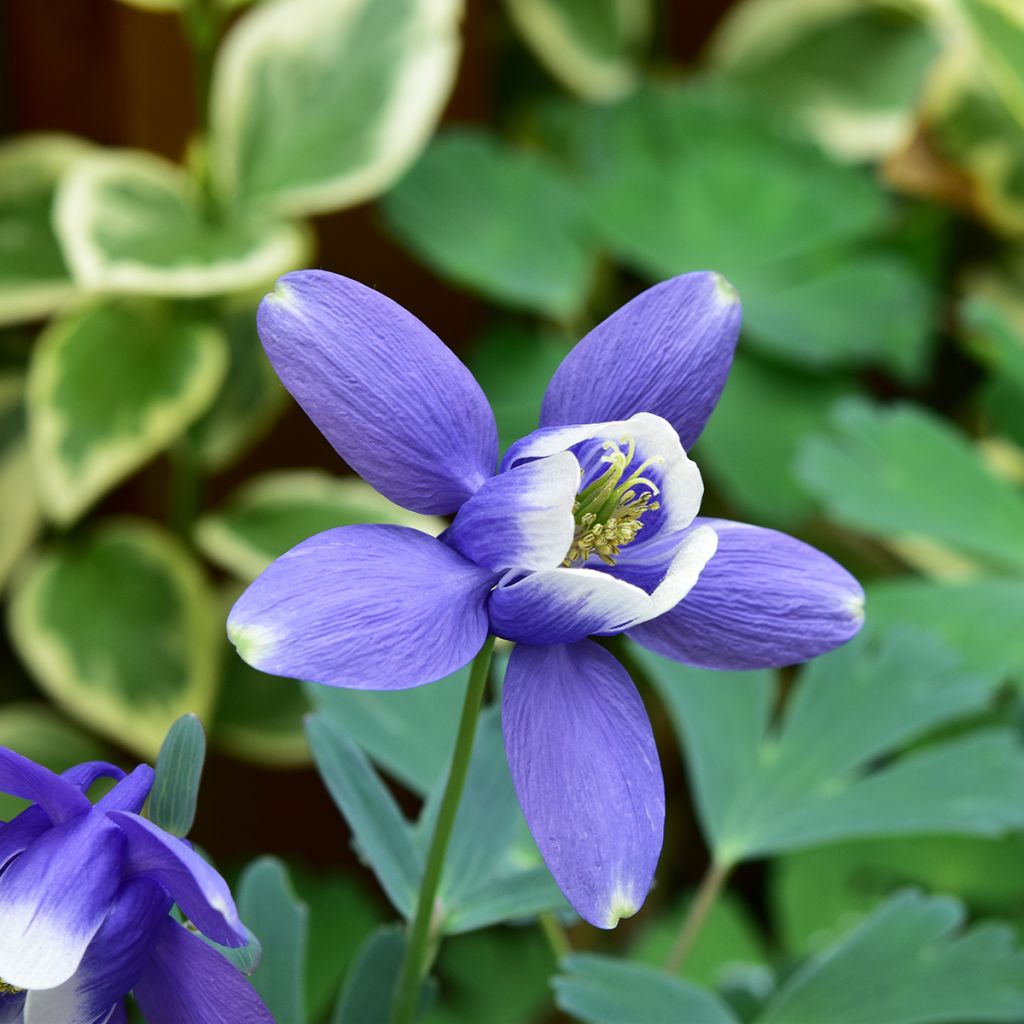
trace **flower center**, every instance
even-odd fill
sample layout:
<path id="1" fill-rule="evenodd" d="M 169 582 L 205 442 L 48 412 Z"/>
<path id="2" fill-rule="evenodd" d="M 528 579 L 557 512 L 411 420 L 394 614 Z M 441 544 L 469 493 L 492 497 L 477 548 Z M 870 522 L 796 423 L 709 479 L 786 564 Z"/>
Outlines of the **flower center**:
<path id="1" fill-rule="evenodd" d="M 23 990 L 12 985 L 0 978 L 0 995 L 12 995 L 21 993 Z"/>
<path id="2" fill-rule="evenodd" d="M 658 487 L 642 474 L 648 466 L 663 461 L 660 455 L 649 459 L 623 480 L 635 454 L 635 440 L 625 437 L 620 444 L 626 446 L 626 451 L 613 441 L 605 441 L 603 447 L 607 453 L 600 459 L 610 467 L 599 477 L 577 494 L 572 511 L 576 525 L 573 541 L 562 564 L 567 567 L 587 561 L 592 554 L 597 554 L 607 565 L 614 565 L 621 548 L 633 541 L 643 525 L 641 520 L 645 512 L 658 509 L 661 505 L 651 499 L 660 492 Z"/>

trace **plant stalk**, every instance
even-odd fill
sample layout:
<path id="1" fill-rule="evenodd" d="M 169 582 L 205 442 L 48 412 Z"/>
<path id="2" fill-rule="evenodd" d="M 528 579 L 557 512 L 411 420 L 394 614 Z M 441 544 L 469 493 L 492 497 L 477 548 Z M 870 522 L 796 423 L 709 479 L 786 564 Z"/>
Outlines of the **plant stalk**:
<path id="1" fill-rule="evenodd" d="M 421 984 L 429 969 L 437 943 L 431 943 L 436 897 L 449 841 L 465 782 L 494 646 L 494 637 L 489 637 L 473 661 L 448 778 L 431 839 L 414 915 L 409 926 L 405 956 L 396 989 L 392 1013 L 392 1024 L 412 1024 L 419 1004 Z"/>
<path id="2" fill-rule="evenodd" d="M 664 970 L 674 975 L 680 972 L 708 916 L 723 888 L 732 870 L 732 864 L 721 864 L 712 861 L 698 889 L 674 944 L 664 963 Z"/>

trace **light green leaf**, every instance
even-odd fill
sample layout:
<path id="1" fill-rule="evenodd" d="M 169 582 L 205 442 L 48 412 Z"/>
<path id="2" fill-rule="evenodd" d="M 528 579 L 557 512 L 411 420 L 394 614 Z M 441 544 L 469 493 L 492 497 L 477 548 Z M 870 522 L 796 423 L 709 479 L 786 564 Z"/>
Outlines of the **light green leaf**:
<path id="1" fill-rule="evenodd" d="M 748 355 L 740 354 L 735 358 L 722 396 L 693 453 L 705 476 L 710 478 L 735 506 L 754 521 L 785 526 L 807 517 L 813 511 L 813 503 L 791 470 L 799 444 L 807 435 L 824 428 L 830 408 L 839 397 L 852 391 L 852 383 L 844 378 L 811 376 L 784 370 Z"/>
<path id="2" fill-rule="evenodd" d="M 858 400 L 840 402 L 834 413 L 834 436 L 809 439 L 798 457 L 796 473 L 837 522 L 893 540 L 918 536 L 945 544 L 966 555 L 1012 571 L 1024 571 L 1024 494 L 987 468 L 969 442 L 952 425 L 919 407 L 900 405 L 883 408 Z"/>
<path id="3" fill-rule="evenodd" d="M 154 824 L 176 836 L 185 837 L 191 829 L 194 821 L 199 788 L 206 754 L 206 739 L 201 722 L 195 715 L 186 714 L 173 723 L 162 744 L 156 763 L 154 783 L 148 799 L 147 815 Z"/>
<path id="4" fill-rule="evenodd" d="M 739 1020 L 725 1002 L 715 995 L 688 982 L 647 966 L 592 954 L 576 954 L 563 961 L 564 974 L 553 979 L 557 1006 L 576 1019 L 597 1024 L 637 1024 L 640 1020 L 662 1024 L 739 1024 Z"/>
<path id="5" fill-rule="evenodd" d="M 58 773 L 82 762 L 109 759 L 109 752 L 102 743 L 62 717 L 51 708 L 41 703 L 20 702 L 0 705 L 0 746 L 9 748 Z M 28 805 L 28 801 L 0 793 L 0 821 L 9 821 Z"/>
<path id="6" fill-rule="evenodd" d="M 31 464 L 26 436 L 24 402 L 25 380 L 19 373 L 0 373 L 0 494 L 4 495 L 0 507 L 0 589 L 1 591 L 13 567 L 34 539 L 42 520 Z"/>
<path id="7" fill-rule="evenodd" d="M 274 857 L 263 857 L 248 865 L 238 882 L 238 903 L 240 915 L 259 940 L 263 951 L 260 964 L 252 977 L 252 982 L 276 1024 L 307 1024 L 305 997 L 306 953 L 309 923 L 309 908 L 294 892 L 285 866 Z"/>
<path id="8" fill-rule="evenodd" d="M 597 101 L 611 100 L 623 96 L 634 88 L 639 78 L 637 64 L 649 41 L 654 20 L 651 0 L 506 0 L 506 7 L 514 24 L 543 65 L 564 85 L 582 98 Z"/>
<path id="9" fill-rule="evenodd" d="M 849 837 L 944 832 L 994 835 L 1024 823 L 1024 758 L 1011 734 L 998 729 L 928 746 L 894 760 L 892 754 L 935 727 L 983 709 L 999 678 L 965 675 L 958 661 L 931 636 L 895 631 L 881 640 L 863 638 L 811 663 L 803 670 L 779 724 L 771 722 L 776 690 L 770 673 L 713 673 L 686 667 L 640 651 L 684 744 L 704 831 L 719 865 L 731 865 L 752 857 L 826 843 Z M 884 755 L 885 765 L 871 769 Z"/>
<path id="10" fill-rule="evenodd" d="M 33 353 L 28 386 L 28 413 L 32 455 L 41 498 L 48 515 L 62 525 L 74 522 L 95 500 L 171 443 L 204 410 L 215 394 L 226 367 L 225 347 L 220 333 L 165 304 L 150 300 L 119 300 L 99 304 L 49 326 Z"/>
<path id="11" fill-rule="evenodd" d="M 400 176 L 429 138 L 454 81 L 459 45 L 457 30 L 463 4 L 456 0 L 272 0 L 249 12 L 230 34 L 219 55 L 213 83 L 211 157 L 213 172 L 224 194 L 298 215 L 357 204 L 383 191 Z"/>
<path id="12" fill-rule="evenodd" d="M 1020 629 L 1024 618 L 1024 580 L 1006 579 L 982 579 L 950 582 L 901 578 L 874 582 L 867 589 L 868 628 L 881 630 L 896 625 L 933 632 L 958 655 L 967 672 L 988 674 L 1001 679 L 1010 675 L 1019 682 L 1024 682 L 1024 632 Z"/>
<path id="13" fill-rule="evenodd" d="M 335 527 L 369 522 L 401 525 L 436 535 L 445 528 L 442 520 L 413 513 L 393 504 L 358 478 L 336 478 L 318 470 L 288 470 L 265 475 L 249 482 L 235 494 L 222 509 L 201 519 L 196 528 L 196 542 L 207 557 L 243 580 L 252 580 L 276 558 L 309 536 Z"/>
<path id="14" fill-rule="evenodd" d="M 1019 284 L 1015 281 L 1006 281 L 981 289 L 962 304 L 960 314 L 966 330 L 970 347 L 993 372 L 1020 392 L 1024 393 L 1024 321 L 1024 309 L 1021 305 Z"/>
<path id="15" fill-rule="evenodd" d="M 221 321 L 228 347 L 228 368 L 219 391 L 207 411 L 192 427 L 191 437 L 203 466 L 211 473 L 223 470 L 249 450 L 263 436 L 286 405 L 287 394 L 265 354 L 256 331 L 256 311 L 251 302 L 243 302 L 224 312 Z"/>
<path id="16" fill-rule="evenodd" d="M 309 235 L 303 227 L 247 208 L 228 207 L 215 213 L 205 211 L 195 184 L 182 169 L 153 155 L 134 151 L 109 151 L 79 160 L 62 180 L 56 200 L 55 226 L 75 279 L 82 288 L 93 291 L 184 297 L 201 297 L 242 291 L 261 286 L 306 262 L 309 249 Z"/>
<path id="17" fill-rule="evenodd" d="M 360 749 L 321 713 L 307 719 L 309 744 L 319 772 L 338 808 L 348 823 L 360 849 L 395 908 L 408 919 L 412 914 L 423 868 L 422 859 L 413 842 L 410 828 L 391 794 Z"/>
<path id="18" fill-rule="evenodd" d="M 559 168 L 538 155 L 518 149 L 485 132 L 465 129 L 446 133 L 434 141 L 414 167 L 382 201 L 387 223 L 404 244 L 444 275 L 503 304 L 535 311 L 563 321 L 579 310 L 593 281 L 597 252 L 588 241 L 583 208 L 572 185 Z"/>
<path id="19" fill-rule="evenodd" d="M 880 160 L 902 144 L 912 128 L 914 109 L 925 74 L 941 45 L 935 26 L 918 12 L 900 11 L 894 4 L 872 0 L 749 0 L 733 8 L 718 30 L 711 51 L 711 64 L 731 79 L 799 119 L 825 147 L 844 160 Z M 871 54 L 871 75 L 864 75 L 864 54 Z"/>
<path id="20" fill-rule="evenodd" d="M 323 717 L 354 742 L 390 775 L 415 793 L 424 796 L 444 781 L 452 753 L 468 678 L 468 669 L 462 669 L 443 680 L 427 685 L 404 690 L 375 692 L 306 684 L 306 695 Z"/>
<path id="21" fill-rule="evenodd" d="M 0 324 L 41 319 L 70 300 L 76 291 L 51 224 L 51 210 L 58 180 L 71 164 L 90 150 L 87 143 L 72 135 L 24 135 L 0 146 Z"/>
<path id="22" fill-rule="evenodd" d="M 1018 869 L 1024 852 L 1024 838 L 1017 834 L 1002 840 L 946 835 L 921 837 L 905 837 L 845 843 L 787 855 L 774 864 L 772 875 L 772 901 L 787 951 L 803 954 L 820 951 L 849 929 L 852 922 L 868 914 L 891 892 L 910 883 L 964 899 L 974 913 L 1006 914 L 1012 909 L 1015 923 L 1021 922 L 1024 903 L 1024 885 Z"/>
<path id="23" fill-rule="evenodd" d="M 171 723 L 188 711 L 206 717 L 215 691 L 220 625 L 201 571 L 178 541 L 153 526 L 140 522 L 112 521 L 86 539 L 62 541 L 51 546 L 14 581 L 9 625 L 14 646 L 43 689 L 63 708 L 96 731 L 148 758 L 155 757 Z"/>
<path id="24" fill-rule="evenodd" d="M 831 1024 L 919 1024 L 962 1021 L 1016 1021 L 1024 1015 L 1024 951 L 1017 947 L 1011 928 L 989 922 L 961 932 L 965 911 L 955 899 L 906 891 L 892 898 L 846 937 L 798 970 L 755 1019 L 755 1024 L 807 1024 L 811 1021 L 827 1021 Z"/>
<path id="25" fill-rule="evenodd" d="M 859 169 L 834 163 L 812 144 L 797 139 L 773 110 L 707 85 L 646 90 L 610 108 L 563 108 L 548 115 L 544 131 L 555 149 L 566 153 L 593 213 L 595 231 L 612 253 L 654 281 L 689 271 L 713 269 L 727 276 L 744 302 L 744 322 L 749 342 L 785 358 L 820 368 L 881 362 L 906 375 L 919 369 L 928 332 L 927 297 L 910 268 L 892 256 L 873 254 L 866 246 L 885 225 L 890 213 L 886 195 Z M 750 167 L 758 167 L 758 188 L 751 188 Z"/>
<path id="26" fill-rule="evenodd" d="M 959 8 L 965 13 L 981 52 L 981 66 L 1009 109 L 1024 128 L 1024 12 L 1010 0 L 960 0 Z"/>

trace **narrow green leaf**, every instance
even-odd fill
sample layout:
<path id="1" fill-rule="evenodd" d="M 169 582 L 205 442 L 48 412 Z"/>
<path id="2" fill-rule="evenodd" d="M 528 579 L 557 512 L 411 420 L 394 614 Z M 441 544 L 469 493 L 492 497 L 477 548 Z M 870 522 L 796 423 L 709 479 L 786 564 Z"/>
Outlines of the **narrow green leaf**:
<path id="1" fill-rule="evenodd" d="M 848 400 L 835 407 L 833 436 L 809 439 L 798 457 L 797 474 L 836 521 L 892 540 L 917 535 L 952 546 L 956 550 L 1005 569 L 1024 572 L 1024 495 L 989 469 L 967 439 L 952 426 L 922 408 L 906 405 L 881 408 L 859 400 Z"/>
<path id="2" fill-rule="evenodd" d="M 831 1024 L 926 1024 L 943 1021 L 988 1021 L 1019 1020 L 1024 1013 L 1024 956 L 1010 927 L 988 923 L 961 932 L 964 916 L 963 907 L 953 899 L 907 891 L 896 895 L 848 935 L 797 971 L 755 1019 L 755 1024 L 806 1024 L 810 1021 L 827 1021 Z"/>
<path id="3" fill-rule="evenodd" d="M 578 312 L 592 283 L 597 251 L 588 241 L 583 208 L 572 185 L 559 169 L 538 155 L 517 149 L 485 131 L 463 129 L 442 134 L 382 202 L 388 225 L 404 244 L 444 275 L 503 304 L 535 311 L 562 320 Z"/>
<path id="4" fill-rule="evenodd" d="M 23 136 L 0 146 L 0 324 L 41 319 L 68 302 L 76 291 L 52 226 L 52 209 L 55 190 L 60 176 L 78 159 L 88 153 L 90 147 L 85 141 L 69 135 L 46 134 Z"/>
<path id="5" fill-rule="evenodd" d="M 421 530 L 436 535 L 445 527 L 442 520 L 413 513 L 393 504 L 358 478 L 337 478 L 317 470 L 289 470 L 264 475 L 248 482 L 219 510 L 202 518 L 196 526 L 196 542 L 207 557 L 243 580 L 252 580 L 276 558 L 309 536 L 334 527 L 362 523 L 389 523 Z"/>
<path id="6" fill-rule="evenodd" d="M 42 500 L 49 515 L 62 525 L 75 521 L 95 500 L 171 443 L 210 404 L 226 368 L 226 352 L 221 334 L 160 302 L 119 300 L 104 303 L 52 324 L 44 333 L 33 353 L 28 386 L 28 406 L 31 449 Z"/>
<path id="7" fill-rule="evenodd" d="M 703 827 L 718 863 L 729 864 L 778 851 L 798 849 L 848 837 L 948 832 L 994 835 L 1024 823 L 1024 756 L 1009 731 L 995 730 L 928 746 L 894 760 L 892 755 L 907 743 L 943 724 L 981 710 L 1000 679 L 994 675 L 967 676 L 949 651 L 929 636 L 895 631 L 881 639 L 860 640 L 814 662 L 803 671 L 777 727 L 771 723 L 774 687 L 768 673 L 708 673 L 641 653 L 684 742 Z"/>
<path id="8" fill-rule="evenodd" d="M 309 684 L 305 687 L 307 696 L 323 717 L 364 751 L 391 776 L 422 797 L 443 781 L 453 751 L 460 711 L 465 697 L 469 669 L 462 669 L 445 679 L 426 686 L 391 692 L 360 691 Z"/>
<path id="9" fill-rule="evenodd" d="M 238 883 L 238 902 L 240 914 L 261 943 L 262 955 L 260 965 L 253 975 L 252 982 L 276 1024 L 307 1024 L 305 997 L 306 956 L 309 922 L 309 909 L 294 893 L 285 867 L 277 858 L 263 857 L 248 865 Z"/>
<path id="10" fill-rule="evenodd" d="M 566 972 L 553 980 L 557 1006 L 577 1019 L 598 1024 L 636 1024 L 641 1020 L 663 1024 L 739 1024 L 738 1019 L 726 1003 L 714 994 L 683 980 L 646 966 L 592 954 L 576 954 L 563 961 L 562 968 Z"/>
<path id="11" fill-rule="evenodd" d="M 458 0 L 357 0 L 341 5 L 312 0 L 273 0 L 254 9 L 233 29 L 219 55 L 213 84 L 211 155 L 213 171 L 224 194 L 273 206 L 290 214 L 304 214 L 353 205 L 382 192 L 403 172 L 428 139 L 451 88 L 458 56 L 457 28 L 462 6 Z"/>
<path id="12" fill-rule="evenodd" d="M 397 910 L 407 918 L 412 913 L 422 872 L 422 860 L 413 843 L 410 828 L 390 793 L 363 753 L 321 713 L 311 716 L 306 723 L 309 744 L 320 775 L 351 830 L 360 850 L 375 873 L 382 887 Z"/>
<path id="13" fill-rule="evenodd" d="M 188 835 L 194 821 L 199 788 L 206 754 L 206 737 L 200 720 L 194 714 L 186 714 L 173 723 L 160 749 L 156 764 L 154 783 L 148 799 L 147 817 L 162 829 L 180 837 Z"/>
<path id="14" fill-rule="evenodd" d="M 56 202 L 55 227 L 77 283 L 87 290 L 167 296 L 198 297 L 225 294 L 263 286 L 283 273 L 306 263 L 310 239 L 303 227 L 236 204 L 211 217 L 203 208 L 193 182 L 183 170 L 153 155 L 134 151 L 108 151 L 78 161 L 61 182 Z"/>
<path id="15" fill-rule="evenodd" d="M 252 975 L 260 965 L 262 957 L 262 947 L 255 935 L 243 924 L 247 944 L 239 947 L 231 947 L 220 945 L 201 932 L 195 930 L 191 931 L 209 946 L 214 949 L 239 971 L 247 976 Z"/>
<path id="16" fill-rule="evenodd" d="M 199 567 L 177 540 L 146 522 L 114 521 L 85 538 L 60 542 L 45 550 L 14 582 L 10 612 L 10 631 L 16 649 L 44 690 L 70 714 L 103 735 L 149 759 L 155 757 L 172 722 L 188 711 L 205 718 L 214 696 L 221 627 Z"/>
<path id="17" fill-rule="evenodd" d="M 582 98 L 597 101 L 607 101 L 624 95 L 636 85 L 639 75 L 637 65 L 648 42 L 654 25 L 652 0 L 506 0 L 506 6 L 514 24 L 543 65 L 563 84 Z"/>

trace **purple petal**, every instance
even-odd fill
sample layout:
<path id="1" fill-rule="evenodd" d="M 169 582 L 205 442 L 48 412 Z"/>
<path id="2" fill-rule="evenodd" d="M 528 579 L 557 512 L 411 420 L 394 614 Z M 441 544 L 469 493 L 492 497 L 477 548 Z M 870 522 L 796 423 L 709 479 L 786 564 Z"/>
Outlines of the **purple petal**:
<path id="1" fill-rule="evenodd" d="M 572 453 L 563 451 L 502 473 L 488 481 L 461 509 L 443 538 L 445 542 L 478 565 L 498 571 L 510 568 L 535 569 L 554 568 L 564 559 L 572 542 L 575 526 L 572 508 L 580 481 L 580 467 Z"/>
<path id="2" fill-rule="evenodd" d="M 154 770 L 149 766 L 144 764 L 138 766 L 95 805 L 104 811 L 121 810 L 136 813 L 141 811 L 152 787 L 155 775 Z"/>
<path id="3" fill-rule="evenodd" d="M 864 616 L 862 587 L 849 573 L 824 553 L 781 532 L 724 520 L 698 519 L 694 525 L 710 525 L 719 536 L 719 547 L 692 590 L 680 604 L 658 618 L 630 630 L 630 637 L 648 649 L 681 662 L 707 668 L 733 670 L 779 667 L 805 661 L 845 643 L 860 630 Z"/>
<path id="4" fill-rule="evenodd" d="M 63 823 L 90 810 L 91 804 L 77 787 L 57 774 L 8 748 L 0 747 L 0 791 L 35 803 L 43 808 L 55 824 Z"/>
<path id="5" fill-rule="evenodd" d="M 487 400 L 469 371 L 426 325 L 392 300 L 355 281 L 323 271 L 302 271 L 285 275 L 259 306 L 258 327 L 265 349 L 282 382 L 345 461 L 379 491 L 398 504 L 424 514 L 447 514 L 455 511 L 494 473 L 498 451 L 497 428 Z"/>
<path id="6" fill-rule="evenodd" d="M 133 813 L 113 811 L 108 816 L 123 832 L 127 841 L 126 874 L 143 875 L 157 882 L 176 903 L 192 923 L 207 936 L 222 945 L 237 947 L 247 944 L 248 935 L 238 916 L 238 912 L 226 882 L 187 842 L 165 832 L 149 821 Z"/>
<path id="7" fill-rule="evenodd" d="M 327 684 L 362 689 L 403 689 L 444 678 L 469 661 L 481 647 L 488 631 L 484 602 L 496 575 L 476 565 L 436 539 L 407 527 L 359 525 L 333 529 L 309 538 L 275 561 L 243 594 L 228 616 L 228 632 L 241 657 L 260 671 Z"/>
<path id="8" fill-rule="evenodd" d="M 646 290 L 602 322 L 574 347 L 551 379 L 542 405 L 541 426 L 550 426 L 625 419 L 639 412 L 652 412 L 673 424 L 687 449 L 696 441 L 719 398 L 732 361 L 740 329 L 741 307 L 734 289 L 719 275 L 708 271 L 681 275 Z"/>
<path id="9" fill-rule="evenodd" d="M 610 928 L 640 908 L 650 887 L 662 844 L 664 816 L 664 789 L 658 756 L 645 708 L 629 676 L 615 658 L 590 640 L 568 646 L 514 648 L 509 662 L 503 694 L 502 719 L 506 751 L 518 798 L 538 847 L 561 890 L 580 915 L 597 927 Z"/>
<path id="10" fill-rule="evenodd" d="M 489 603 L 490 629 L 495 635 L 521 643 L 540 645 L 573 643 L 590 635 L 611 635 L 658 616 L 676 605 L 693 587 L 705 565 L 714 553 L 717 541 L 713 530 L 690 530 L 680 543 L 664 577 L 651 593 L 608 572 L 591 569 L 559 568 L 537 572 L 518 578 L 510 574 L 492 591 Z"/>
<path id="11" fill-rule="evenodd" d="M 216 951 L 169 918 L 164 927 L 155 953 L 135 990 L 136 999 L 148 1024 L 275 1024 L 272 1017 L 247 979 Z"/>
<path id="12" fill-rule="evenodd" d="M 120 831 L 101 813 L 93 812 L 49 830 L 13 861 L 0 878 L 0 977 L 19 989 L 52 988 L 64 983 L 75 973 L 88 946 L 110 910 L 120 886 L 124 841 Z"/>
<path id="13" fill-rule="evenodd" d="M 172 903 L 159 886 L 144 877 L 127 881 L 118 895 L 116 904 L 91 943 L 76 973 L 62 985 L 55 988 L 30 991 L 26 1005 L 26 1024 L 57 1022 L 64 1024 L 92 1024 L 105 1018 L 115 1004 L 119 1004 L 139 980 L 153 951 Z"/>
<path id="14" fill-rule="evenodd" d="M 0 872 L 9 861 L 22 852 L 32 843 L 53 826 L 47 814 L 37 804 L 27 808 L 9 822 L 0 824 Z"/>
<path id="15" fill-rule="evenodd" d="M 120 1001 L 113 1009 L 109 1018 L 107 1019 L 106 1024 L 129 1024 L 127 1013 L 125 1009 L 124 1002 Z"/>
<path id="16" fill-rule="evenodd" d="M 0 1024 L 23 1024 L 23 1009 L 25 1001 L 25 993 L 20 992 L 11 994 L 0 993 Z"/>
<path id="17" fill-rule="evenodd" d="M 90 761 L 71 767 L 62 773 L 61 777 L 70 782 L 85 794 L 99 778 L 108 778 L 119 781 L 125 778 L 125 772 L 117 766 L 107 762 L 99 761 Z"/>
<path id="18" fill-rule="evenodd" d="M 641 412 L 630 419 L 570 426 L 542 428 L 514 443 L 503 458 L 502 469 L 508 470 L 573 448 L 584 471 L 583 485 L 588 484 L 608 467 L 601 459 L 606 441 L 621 445 L 631 440 L 635 445 L 634 460 L 627 469 L 627 474 L 649 460 L 655 460 L 643 473 L 657 485 L 660 510 L 644 517 L 645 527 L 642 536 L 681 530 L 690 524 L 699 509 L 704 486 L 698 468 L 687 456 L 673 427 L 658 416 Z"/>

